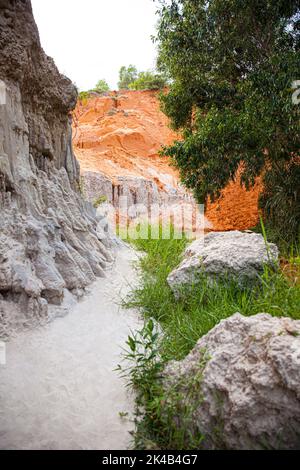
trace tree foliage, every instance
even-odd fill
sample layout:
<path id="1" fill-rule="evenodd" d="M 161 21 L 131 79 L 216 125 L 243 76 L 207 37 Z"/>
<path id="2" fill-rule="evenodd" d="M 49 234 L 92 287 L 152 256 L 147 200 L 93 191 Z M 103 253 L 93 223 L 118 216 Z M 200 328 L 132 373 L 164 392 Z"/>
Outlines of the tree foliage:
<path id="1" fill-rule="evenodd" d="M 128 66 L 129 67 L 123 66 L 121 67 L 119 73 L 119 81 L 118 86 L 120 90 L 125 89 L 123 90 L 129 89 L 130 84 L 134 82 L 138 77 L 138 73 L 137 68 L 133 65 L 132 64 Z"/>
<path id="2" fill-rule="evenodd" d="M 149 71 L 143 72 L 138 72 L 137 68 L 133 65 L 129 65 L 128 67 L 122 66 L 119 72 L 119 81 L 118 85 L 119 89 L 123 89 L 128 90 L 128 89 L 137 90 L 144 90 L 148 89 L 157 90 L 161 89 L 165 87 L 167 82 L 166 78 L 163 74 L 155 72 Z"/>
<path id="3" fill-rule="evenodd" d="M 196 197 L 202 202 L 209 196 L 215 198 L 240 169 L 242 183 L 248 187 L 252 185 L 258 175 L 263 175 L 264 192 L 261 198 L 261 204 L 270 220 L 285 232 L 299 233 L 299 192 L 300 106 L 292 103 L 292 83 L 300 77 L 300 0 L 160 0 L 159 14 L 160 18 L 156 40 L 159 48 L 158 68 L 172 79 L 170 91 L 162 97 L 163 110 L 171 119 L 173 127 L 182 132 L 183 139 L 165 149 L 165 154 L 170 155 L 179 169 L 184 183 L 195 192 Z"/>
<path id="4" fill-rule="evenodd" d="M 109 92 L 110 90 L 110 88 L 106 80 L 102 79 L 98 81 L 95 87 L 92 91 L 99 92 L 97 93 L 102 93 Z"/>
<path id="5" fill-rule="evenodd" d="M 152 72 L 151 71 L 148 71 L 144 72 L 140 72 L 137 79 L 129 85 L 129 88 L 133 90 L 160 90 L 167 86 L 167 81 L 165 76 L 161 74 Z"/>

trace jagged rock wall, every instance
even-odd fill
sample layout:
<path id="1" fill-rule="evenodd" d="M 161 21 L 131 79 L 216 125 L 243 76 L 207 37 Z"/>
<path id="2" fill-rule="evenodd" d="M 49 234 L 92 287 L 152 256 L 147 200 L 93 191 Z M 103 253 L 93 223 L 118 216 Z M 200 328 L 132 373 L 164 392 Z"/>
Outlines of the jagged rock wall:
<path id="1" fill-rule="evenodd" d="M 168 188 L 165 187 L 163 191 L 159 189 L 158 185 L 152 180 L 136 176 L 120 176 L 110 180 L 106 175 L 99 172 L 87 171 L 83 173 L 83 188 L 86 199 L 92 203 L 102 196 L 106 198 L 108 202 L 118 209 L 122 203 L 122 198 L 126 198 L 128 207 L 138 204 L 145 206 L 145 208 L 150 209 L 152 205 L 158 204 L 160 205 L 169 204 L 167 205 L 178 204 L 185 202 L 195 203 L 192 197 L 183 189 L 170 187 Z"/>
<path id="2" fill-rule="evenodd" d="M 13 326 L 25 323 L 34 323 L 40 319 L 47 319 L 50 305 L 62 305 L 69 291 L 77 295 L 98 276 L 104 275 L 104 266 L 112 259 L 109 249 L 98 239 L 96 227 L 97 223 L 91 208 L 84 203 L 78 193 L 79 183 L 79 167 L 72 149 L 71 112 L 76 105 L 77 93 L 71 81 L 59 73 L 52 59 L 46 56 L 41 47 L 37 28 L 33 16 L 30 0 L 0 0 L 0 79 L 1 87 L 0 118 L 0 336 L 7 335 Z"/>

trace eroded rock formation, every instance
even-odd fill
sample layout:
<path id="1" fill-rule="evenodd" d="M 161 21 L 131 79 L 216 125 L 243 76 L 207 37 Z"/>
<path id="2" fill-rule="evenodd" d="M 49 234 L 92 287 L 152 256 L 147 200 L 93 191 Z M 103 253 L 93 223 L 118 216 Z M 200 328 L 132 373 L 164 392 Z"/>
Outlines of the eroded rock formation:
<path id="1" fill-rule="evenodd" d="M 160 156 L 159 151 L 163 145 L 168 145 L 180 137 L 170 129 L 168 120 L 160 109 L 158 93 L 154 91 L 119 91 L 100 96 L 94 93 L 90 97 L 79 102 L 74 113 L 74 148 L 81 165 L 83 184 L 88 198 L 91 202 L 104 195 L 117 206 L 119 196 L 129 195 L 129 205 L 131 200 L 147 205 L 148 201 L 161 204 L 179 204 L 193 201 L 191 196 L 180 183 L 179 175 L 168 158 Z M 258 198 L 261 187 L 258 181 L 254 188 L 248 191 L 240 185 L 238 174 L 237 179 L 229 184 L 222 193 L 221 198 L 213 203 L 208 201 L 206 216 L 215 230 L 243 230 L 255 226 L 258 221 Z"/>
<path id="2" fill-rule="evenodd" d="M 193 200 L 180 183 L 177 173 L 169 164 L 169 160 L 158 155 L 162 146 L 172 142 L 177 135 L 169 129 L 167 119 L 160 110 L 156 92 L 148 91 L 123 91 L 118 93 L 113 92 L 104 96 L 92 96 L 87 100 L 79 103 L 74 114 L 74 142 L 76 154 L 81 162 L 83 181 L 86 196 L 91 202 L 104 195 L 118 209 L 121 196 L 128 198 L 128 206 L 136 204 L 142 204 L 147 207 L 153 204 L 167 204 L 180 203 L 186 199 Z"/>
<path id="3" fill-rule="evenodd" d="M 271 268 L 276 268 L 278 261 L 279 251 L 276 245 L 271 243 L 266 243 L 262 235 L 251 232 L 230 231 L 228 232 L 212 232 L 194 242 L 187 248 L 182 263 L 174 270 L 170 274 L 168 278 L 168 283 L 176 296 L 180 296 L 180 290 L 185 286 L 189 286 L 201 281 L 201 275 L 207 276 L 213 280 L 234 280 L 243 285 L 248 285 L 258 280 L 259 276 L 263 274 L 265 265 Z"/>
<path id="4" fill-rule="evenodd" d="M 107 201 L 117 209 L 120 207 L 122 198 L 126 198 L 127 203 L 129 207 L 138 204 L 144 205 L 147 209 L 156 204 L 162 205 L 165 204 L 179 204 L 185 202 L 190 202 L 195 203 L 192 197 L 183 189 L 178 190 L 170 185 L 166 190 L 161 191 L 155 181 L 141 177 L 135 176 L 121 176 L 116 177 L 112 180 L 104 174 L 100 172 L 93 172 L 87 171 L 83 173 L 84 183 L 84 193 L 87 200 L 93 203 L 101 196 L 105 197 Z"/>
<path id="5" fill-rule="evenodd" d="M 179 400 L 176 409 L 179 414 L 175 417 L 178 427 L 185 426 L 186 414 L 179 409 L 185 410 L 189 404 L 192 424 L 190 428 L 191 433 L 199 432 L 205 437 L 203 446 L 208 449 L 231 449 L 235 450 L 272 449 L 300 449 L 300 321 L 294 321 L 288 318 L 273 318 L 267 314 L 261 314 L 251 317 L 247 317 L 237 314 L 223 321 L 199 341 L 194 349 L 183 361 L 170 363 L 165 372 L 165 385 L 167 390 L 174 389 Z"/>
<path id="6" fill-rule="evenodd" d="M 93 211 L 81 199 L 78 193 L 79 179 L 79 167 L 72 149 L 71 113 L 76 104 L 77 94 L 71 81 L 59 73 L 52 59 L 46 56 L 41 47 L 37 28 L 33 16 L 30 0 L 0 0 L 0 79 L 2 86 L 0 109 L 0 321 L 3 336 L 9 332 L 13 324 L 33 322 L 40 318 L 47 318 L 50 305 L 61 305 L 69 291 L 80 296 L 84 288 L 98 276 L 102 276 L 107 261 L 111 261 L 111 255 L 103 243 L 98 240 Z"/>

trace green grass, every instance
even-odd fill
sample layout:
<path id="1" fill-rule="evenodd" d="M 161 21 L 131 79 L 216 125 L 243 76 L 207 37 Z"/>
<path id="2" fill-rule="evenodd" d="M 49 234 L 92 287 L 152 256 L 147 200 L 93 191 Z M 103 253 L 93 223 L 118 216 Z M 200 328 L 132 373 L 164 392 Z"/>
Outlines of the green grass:
<path id="1" fill-rule="evenodd" d="M 146 253 L 140 262 L 140 267 L 142 279 L 141 287 L 133 291 L 126 302 L 127 306 L 139 308 L 146 319 L 153 318 L 160 322 L 164 332 L 164 338 L 162 348 L 162 354 L 167 359 L 182 359 L 193 348 L 197 341 L 223 319 L 227 318 L 237 312 L 246 315 L 252 315 L 265 312 L 275 316 L 285 316 L 300 320 L 300 291 L 299 286 L 294 285 L 281 273 L 271 273 L 266 270 L 262 278 L 262 283 L 255 288 L 251 287 L 243 289 L 235 282 L 218 282 L 212 286 L 204 276 L 198 285 L 194 285 L 192 289 L 182 293 L 181 299 L 176 301 L 167 283 L 168 274 L 181 262 L 183 252 L 187 244 L 187 240 L 177 240 L 173 237 L 169 240 L 136 240 L 132 242 L 137 249 Z"/>
<path id="2" fill-rule="evenodd" d="M 300 234 L 294 236 L 292 240 L 288 240 L 288 239 L 284 237 L 280 231 L 275 229 L 272 225 L 266 222 L 263 222 L 261 218 L 259 223 L 254 227 L 251 230 L 257 233 L 265 234 L 269 242 L 274 243 L 278 246 L 282 257 L 287 258 L 291 258 L 300 257 L 300 245 L 299 247 Z"/>
<path id="3" fill-rule="evenodd" d="M 212 285 L 204 276 L 191 288 L 182 292 L 180 300 L 176 300 L 167 283 L 168 274 L 181 262 L 184 250 L 188 243 L 186 239 L 177 239 L 173 228 L 170 240 L 130 240 L 136 249 L 146 253 L 139 261 L 141 277 L 141 286 L 133 291 L 124 303 L 129 308 L 139 308 L 145 319 L 145 327 L 128 338 L 126 358 L 130 365 L 126 370 L 119 368 L 127 378 L 130 385 L 136 388 L 136 430 L 134 434 L 134 446 L 138 449 L 188 450 L 200 449 L 206 436 L 191 434 L 191 427 L 193 411 L 189 406 L 182 407 L 182 403 L 188 403 L 178 393 L 176 389 L 166 391 L 161 382 L 161 375 L 166 363 L 171 360 L 180 360 L 188 354 L 199 339 L 220 322 L 237 312 L 248 316 L 263 312 L 276 316 L 285 316 L 300 320 L 300 287 L 291 278 L 287 278 L 282 272 L 272 272 L 266 269 L 259 284 L 255 287 L 241 288 L 237 283 L 221 281 Z M 200 376 L 196 378 L 197 382 L 189 385 L 190 391 L 197 390 L 198 395 L 201 384 L 201 367 Z M 179 429 L 173 419 L 179 412 L 183 418 L 184 425 Z M 152 318 L 158 321 L 163 331 L 163 335 L 157 335 Z"/>

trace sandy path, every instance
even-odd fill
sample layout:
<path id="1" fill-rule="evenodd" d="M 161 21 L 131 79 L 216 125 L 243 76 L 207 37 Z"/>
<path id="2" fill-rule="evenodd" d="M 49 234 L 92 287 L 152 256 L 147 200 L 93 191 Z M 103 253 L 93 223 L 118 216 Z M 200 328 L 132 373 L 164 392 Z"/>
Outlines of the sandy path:
<path id="1" fill-rule="evenodd" d="M 65 317 L 57 319 L 45 327 L 21 334 L 7 344 L 7 366 L 0 366 L 0 449 L 105 449 L 109 450 L 126 449 L 130 443 L 129 431 L 133 426 L 129 419 L 120 418 L 119 412 L 133 412 L 133 398 L 129 396 L 122 381 L 114 369 L 120 361 L 120 349 L 127 337 L 129 330 L 138 327 L 137 313 L 130 311 L 125 311 L 118 306 L 120 298 L 129 288 L 128 282 L 134 282 L 136 276 L 132 267 L 132 261 L 137 255 L 125 247 L 119 253 L 115 268 L 107 273 L 107 278 L 98 280 L 92 287 L 90 294 Z"/>

